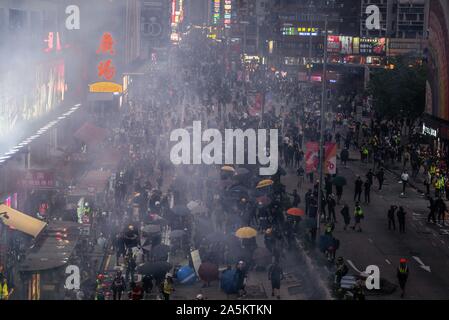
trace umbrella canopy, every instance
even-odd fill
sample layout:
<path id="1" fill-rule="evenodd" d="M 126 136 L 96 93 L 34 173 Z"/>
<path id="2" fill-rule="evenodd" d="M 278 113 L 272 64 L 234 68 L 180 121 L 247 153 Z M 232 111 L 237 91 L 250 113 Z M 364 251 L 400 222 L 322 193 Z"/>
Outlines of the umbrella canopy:
<path id="1" fill-rule="evenodd" d="M 239 168 L 235 169 L 235 173 L 234 171 L 235 176 L 244 176 L 250 173 L 250 171 L 246 168 Z"/>
<path id="2" fill-rule="evenodd" d="M 209 210 L 203 205 L 200 205 L 196 207 L 192 209 L 191 208 L 191 213 L 196 215 L 197 214 L 205 213 Z"/>
<path id="3" fill-rule="evenodd" d="M 267 248 L 263 247 L 258 247 L 253 253 L 253 258 L 256 265 L 262 266 L 270 264 L 272 260 L 272 255 L 271 253 Z"/>
<path id="4" fill-rule="evenodd" d="M 196 280 L 196 275 L 194 270 L 189 266 L 183 266 L 177 271 L 176 275 L 178 280 L 181 284 L 194 284 Z"/>
<path id="5" fill-rule="evenodd" d="M 145 226 L 144 227 L 142 231 L 147 234 L 152 234 L 161 232 L 161 226 L 159 225 L 150 224 Z"/>
<path id="6" fill-rule="evenodd" d="M 182 216 L 186 216 L 190 214 L 190 210 L 185 206 L 174 206 L 171 210 L 175 215 Z"/>
<path id="7" fill-rule="evenodd" d="M 200 202 L 198 201 L 191 201 L 187 204 L 187 208 L 190 210 L 192 210 L 197 207 L 200 206 Z"/>
<path id="8" fill-rule="evenodd" d="M 224 166 L 220 169 L 223 171 L 228 172 L 235 172 L 235 169 L 233 167 L 229 166 Z"/>
<path id="9" fill-rule="evenodd" d="M 175 238 L 179 238 L 185 235 L 185 231 L 183 230 L 174 230 L 170 232 L 170 238 L 174 239 Z"/>
<path id="10" fill-rule="evenodd" d="M 228 197 L 240 199 L 243 198 L 247 198 L 249 197 L 249 193 L 247 188 L 243 186 L 239 185 L 238 186 L 234 186 L 230 188 L 227 192 Z"/>
<path id="11" fill-rule="evenodd" d="M 258 189 L 264 188 L 269 186 L 273 185 L 274 181 L 269 179 L 265 179 L 267 180 L 263 180 L 258 183 L 256 187 Z"/>
<path id="12" fill-rule="evenodd" d="M 166 258 L 170 250 L 170 247 L 164 244 L 159 244 L 151 249 L 150 253 L 154 260 L 158 261 L 161 260 L 166 260 Z"/>
<path id="13" fill-rule="evenodd" d="M 198 274 L 201 280 L 208 282 L 212 281 L 220 279 L 219 278 L 219 273 L 218 266 L 212 263 L 208 262 L 203 262 L 200 266 L 198 270 Z"/>
<path id="14" fill-rule="evenodd" d="M 295 208 L 291 208 L 287 210 L 287 214 L 291 216 L 304 216 L 305 213 L 303 209 Z"/>
<path id="15" fill-rule="evenodd" d="M 222 273 L 221 277 L 220 286 L 223 291 L 228 294 L 238 293 L 237 283 L 235 279 L 236 270 L 226 270 Z"/>
<path id="16" fill-rule="evenodd" d="M 332 183 L 337 186 L 345 186 L 347 183 L 346 178 L 342 176 L 338 176 L 336 177 L 332 180 Z"/>
<path id="17" fill-rule="evenodd" d="M 259 207 L 264 207 L 270 204 L 271 204 L 272 200 L 268 196 L 264 195 L 256 198 L 256 202 Z"/>
<path id="18" fill-rule="evenodd" d="M 248 239 L 253 238 L 257 236 L 257 231 L 254 229 L 250 227 L 244 227 L 239 229 L 238 229 L 235 234 L 238 238 L 243 239 Z"/>
<path id="19" fill-rule="evenodd" d="M 167 262 L 162 261 L 159 261 L 155 262 L 148 262 L 138 266 L 137 271 L 139 273 L 145 275 L 153 275 L 153 277 L 158 278 L 166 276 L 164 275 L 173 267 Z"/>

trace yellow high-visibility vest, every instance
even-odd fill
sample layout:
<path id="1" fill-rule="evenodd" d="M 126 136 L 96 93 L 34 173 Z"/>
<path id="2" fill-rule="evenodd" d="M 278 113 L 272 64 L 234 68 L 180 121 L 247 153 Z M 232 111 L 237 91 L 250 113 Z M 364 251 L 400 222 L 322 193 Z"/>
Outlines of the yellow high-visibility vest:
<path id="1" fill-rule="evenodd" d="M 0 284 L 0 300 L 7 300 L 9 296 L 9 292 L 7 283 L 5 281 L 4 284 Z"/>

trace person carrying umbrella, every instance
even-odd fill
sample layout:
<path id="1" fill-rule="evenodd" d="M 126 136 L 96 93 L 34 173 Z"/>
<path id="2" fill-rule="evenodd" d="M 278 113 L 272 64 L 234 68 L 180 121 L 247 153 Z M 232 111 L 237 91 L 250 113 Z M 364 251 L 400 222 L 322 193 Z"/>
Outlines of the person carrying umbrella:
<path id="1" fill-rule="evenodd" d="M 405 289 L 409 274 L 409 270 L 407 264 L 407 260 L 403 258 L 401 259 L 400 260 L 400 264 L 397 270 L 397 276 L 400 288 L 402 289 L 401 298 L 404 298 L 405 294 Z"/>
<path id="2" fill-rule="evenodd" d="M 245 297 L 247 293 L 245 289 L 246 285 L 247 272 L 245 267 L 245 263 L 243 261 L 239 261 L 239 262 L 236 267 L 235 279 L 237 286 L 238 291 L 239 293 L 239 297 Z"/>
<path id="3" fill-rule="evenodd" d="M 277 261 L 275 261 L 270 267 L 268 273 L 268 280 L 271 280 L 272 290 L 272 294 L 273 298 L 275 295 L 275 291 L 277 291 L 277 299 L 280 299 L 280 293 L 281 281 L 284 277 L 282 268 L 281 267 Z"/>

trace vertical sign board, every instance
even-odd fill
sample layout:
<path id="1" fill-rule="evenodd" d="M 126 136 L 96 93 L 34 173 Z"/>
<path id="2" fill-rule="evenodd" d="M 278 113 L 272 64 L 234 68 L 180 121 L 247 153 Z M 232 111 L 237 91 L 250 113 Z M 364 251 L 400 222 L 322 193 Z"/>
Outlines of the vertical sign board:
<path id="1" fill-rule="evenodd" d="M 318 170 L 319 160 L 319 143 L 317 142 L 308 142 L 306 145 L 306 152 L 305 156 L 306 168 L 306 173 L 310 173 L 315 172 Z"/>
<path id="2" fill-rule="evenodd" d="M 201 264 L 202 263 L 201 260 L 199 252 L 199 250 L 193 250 L 192 252 L 191 250 L 191 255 L 192 261 L 194 268 L 195 271 L 198 276 L 198 271 Z"/>
<path id="3" fill-rule="evenodd" d="M 224 22 L 225 28 L 231 28 L 232 10 L 232 0 L 224 0 Z"/>

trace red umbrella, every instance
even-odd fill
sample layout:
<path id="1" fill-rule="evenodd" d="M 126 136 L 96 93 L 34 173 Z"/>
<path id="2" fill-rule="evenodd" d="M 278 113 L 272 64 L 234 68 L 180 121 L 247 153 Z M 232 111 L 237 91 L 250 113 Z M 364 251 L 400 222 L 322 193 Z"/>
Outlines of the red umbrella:
<path id="1" fill-rule="evenodd" d="M 208 282 L 212 281 L 220 279 L 219 278 L 219 273 L 218 266 L 212 263 L 208 262 L 203 262 L 200 266 L 198 270 L 198 274 L 201 280 Z"/>
<path id="2" fill-rule="evenodd" d="M 293 216 L 303 216 L 305 214 L 303 209 L 295 208 L 291 208 L 287 210 L 287 214 Z"/>

